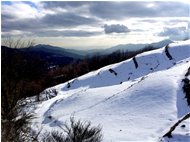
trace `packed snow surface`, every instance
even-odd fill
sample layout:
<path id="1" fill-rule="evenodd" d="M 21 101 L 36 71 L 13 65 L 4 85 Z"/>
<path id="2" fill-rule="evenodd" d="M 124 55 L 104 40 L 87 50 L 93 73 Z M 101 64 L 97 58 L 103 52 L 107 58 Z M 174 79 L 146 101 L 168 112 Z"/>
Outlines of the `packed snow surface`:
<path id="1" fill-rule="evenodd" d="M 44 131 L 61 130 L 62 125 L 66 122 L 69 122 L 69 119 L 72 115 L 77 120 L 91 121 L 93 126 L 102 125 L 103 141 L 106 142 L 136 141 L 141 142 L 158 141 L 169 129 L 177 120 L 190 111 L 190 108 L 187 104 L 182 88 L 182 80 L 190 65 L 190 40 L 181 42 L 170 44 L 168 49 L 169 53 L 172 57 L 172 60 L 167 57 L 165 47 L 152 51 L 147 52 L 140 54 L 135 57 L 138 67 L 135 67 L 134 58 L 116 64 L 110 65 L 95 71 L 89 73 L 65 83 L 53 87 L 58 91 L 58 95 L 37 105 L 37 109 L 35 111 L 36 117 L 33 121 L 32 126 L 34 130 L 40 130 L 42 127 Z M 173 140 L 187 141 L 190 139 L 189 120 L 185 120 L 186 127 L 185 129 L 180 127 L 175 130 Z"/>

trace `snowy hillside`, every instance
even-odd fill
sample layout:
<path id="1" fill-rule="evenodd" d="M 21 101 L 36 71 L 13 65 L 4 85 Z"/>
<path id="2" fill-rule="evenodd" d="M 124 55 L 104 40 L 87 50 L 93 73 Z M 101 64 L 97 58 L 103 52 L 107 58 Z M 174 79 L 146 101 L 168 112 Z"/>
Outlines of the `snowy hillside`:
<path id="1" fill-rule="evenodd" d="M 143 53 L 136 56 L 136 57 L 116 64 L 110 65 L 72 80 L 68 82 L 52 87 L 57 90 L 58 95 L 37 105 L 37 109 L 35 110 L 36 116 L 32 124 L 32 128 L 36 130 L 43 128 L 43 131 L 50 131 L 54 129 L 60 130 L 60 126 L 69 120 L 70 116 L 74 115 L 76 119 L 86 120 L 90 120 L 94 126 L 99 124 L 103 127 L 103 141 L 107 142 L 124 141 L 136 141 L 140 142 L 145 141 L 158 141 L 177 120 L 190 111 L 182 89 L 182 80 L 190 65 L 190 40 L 181 42 L 170 44 L 168 48 L 164 47 L 160 49 Z M 182 123 L 187 126 L 184 128 L 178 127 L 175 132 L 174 141 L 180 139 L 185 142 L 190 138 L 190 127 L 188 124 L 189 120 Z"/>

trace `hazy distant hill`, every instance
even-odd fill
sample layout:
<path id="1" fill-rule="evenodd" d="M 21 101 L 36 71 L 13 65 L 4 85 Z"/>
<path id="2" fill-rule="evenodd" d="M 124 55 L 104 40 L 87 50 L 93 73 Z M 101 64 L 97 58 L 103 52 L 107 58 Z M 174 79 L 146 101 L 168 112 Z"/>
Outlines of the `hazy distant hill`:
<path id="1" fill-rule="evenodd" d="M 73 55 L 71 54 L 63 54 L 66 52 L 60 52 L 59 54 L 59 52 L 55 50 L 54 52 L 51 50 L 47 50 L 45 47 L 44 50 L 43 48 L 39 49 L 41 48 L 33 48 L 33 47 L 31 48 L 17 49 L 10 48 L 5 46 L 1 46 L 1 51 L 5 53 L 6 53 L 6 55 L 10 57 L 11 56 L 14 54 L 18 53 L 24 55 L 28 55 L 29 57 L 26 59 L 29 60 L 33 60 L 33 57 L 39 57 L 43 60 L 44 60 L 47 65 L 48 66 L 57 65 L 62 66 L 70 63 L 78 59 L 80 58 L 74 58 L 69 55 Z M 42 49 L 43 49 L 42 51 L 41 49 Z M 26 57 L 28 56 L 26 56 L 24 56 Z"/>
<path id="2" fill-rule="evenodd" d="M 111 53 L 119 50 L 123 51 L 130 50 L 128 51 L 133 51 L 141 49 L 145 47 L 150 46 L 157 48 L 160 48 L 169 44 L 173 42 L 174 41 L 168 40 L 163 40 L 161 41 L 149 44 L 123 44 L 112 47 L 105 50 L 104 53 L 109 54 Z"/>
<path id="3" fill-rule="evenodd" d="M 127 51 L 127 50 L 131 51 L 135 51 L 146 47 L 149 46 L 153 47 L 158 48 L 165 46 L 170 43 L 172 43 L 172 41 L 170 40 L 164 40 L 159 42 L 148 44 L 125 44 L 119 45 L 105 49 L 89 49 L 85 50 L 71 49 L 49 45 L 41 44 L 36 45 L 31 48 L 30 47 L 30 51 L 42 54 L 50 54 L 57 57 L 69 57 L 75 59 L 82 59 L 86 57 L 86 56 L 91 57 L 98 54 L 99 55 L 103 55 L 110 54 L 119 50 L 123 51 Z M 23 50 L 21 51 L 27 50 L 26 48 L 20 50 Z"/>
<path id="4" fill-rule="evenodd" d="M 41 52 L 53 54 L 53 55 L 59 57 L 57 56 L 63 57 L 61 56 L 70 57 L 75 59 L 79 59 L 83 57 L 81 56 L 83 55 L 75 54 L 72 49 L 67 49 L 59 47 L 49 45 L 39 44 L 30 48 L 30 51 L 40 52 L 41 50 Z M 26 49 L 21 49 L 24 50 L 28 50 Z"/>
<path id="5" fill-rule="evenodd" d="M 159 42 L 150 44 L 125 44 L 119 45 L 109 48 L 102 50 L 104 49 L 91 49 L 85 50 L 69 49 L 61 47 L 53 46 L 49 45 L 41 44 L 36 45 L 28 49 L 29 48 L 25 48 L 19 49 L 19 51 L 28 52 L 32 53 L 34 55 L 39 56 L 43 59 L 47 61 L 49 64 L 50 65 L 63 65 L 68 64 L 74 61 L 74 60 L 83 59 L 88 56 L 89 57 L 91 57 L 95 55 L 105 55 L 110 54 L 119 50 L 123 51 L 127 51 L 127 50 L 131 51 L 135 51 L 149 46 L 153 47 L 158 48 L 165 46 L 170 43 L 172 43 L 172 41 L 170 40 L 164 40 Z M 9 49 L 9 52 L 14 51 L 17 49 Z"/>
<path id="6" fill-rule="evenodd" d="M 41 51 L 54 53 L 56 55 L 62 55 L 74 58 L 81 59 L 87 56 L 92 56 L 96 54 L 97 54 L 103 50 L 101 49 L 88 49 L 84 50 L 76 49 L 69 49 L 64 47 L 60 47 L 49 45 L 41 44 L 39 44 L 35 46 L 30 50 L 35 51 Z"/>

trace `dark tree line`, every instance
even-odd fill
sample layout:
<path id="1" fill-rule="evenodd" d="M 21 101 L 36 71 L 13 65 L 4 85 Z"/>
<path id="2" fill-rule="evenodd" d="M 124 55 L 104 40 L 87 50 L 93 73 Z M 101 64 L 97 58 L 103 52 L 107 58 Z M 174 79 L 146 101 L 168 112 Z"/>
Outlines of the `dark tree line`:
<path id="1" fill-rule="evenodd" d="M 43 81 L 43 75 L 45 67 L 45 61 L 43 61 L 40 57 L 33 55 L 28 52 L 23 52 L 18 49 L 25 47 L 29 49 L 34 45 L 33 41 L 28 41 L 21 39 L 17 39 L 7 38 L 1 41 L 4 46 L 1 46 L 1 79 L 1 113 L 2 119 L 7 119 L 12 120 L 15 116 L 15 107 L 16 105 L 18 100 L 31 96 L 36 95 L 44 89 L 42 85 L 41 85 Z"/>
<path id="2" fill-rule="evenodd" d="M 1 92 L 1 107 L 2 117 L 12 118 L 11 117 L 13 116 L 9 116 L 9 114 L 15 106 L 18 100 L 22 98 L 28 97 L 37 94 L 44 89 L 40 84 L 44 81 L 42 80 L 45 66 L 44 61 L 37 57 L 29 54 L 23 53 L 19 51 L 16 49 L 11 49 L 2 46 L 1 49 L 1 77 L 2 75 L 1 84 L 2 85 Z"/>
<path id="3" fill-rule="evenodd" d="M 67 65 L 63 67 L 60 67 L 54 70 L 48 72 L 51 81 L 49 82 L 52 84 L 49 84 L 50 86 L 68 81 L 69 80 L 80 76 L 91 71 L 93 71 L 110 64 L 117 63 L 125 60 L 136 56 L 136 55 L 146 51 L 149 51 L 155 49 L 154 47 L 149 46 L 137 51 L 117 51 L 111 54 L 107 55 L 96 55 L 90 58 L 87 58 L 83 60 Z"/>

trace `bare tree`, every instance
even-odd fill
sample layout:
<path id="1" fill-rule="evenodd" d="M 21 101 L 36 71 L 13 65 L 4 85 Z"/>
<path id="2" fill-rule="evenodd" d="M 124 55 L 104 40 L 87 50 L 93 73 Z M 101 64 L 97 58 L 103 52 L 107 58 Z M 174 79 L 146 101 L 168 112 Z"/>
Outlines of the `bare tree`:
<path id="1" fill-rule="evenodd" d="M 24 39 L 20 38 L 15 39 L 11 37 L 6 37 L 2 39 L 2 45 L 7 47 L 1 48 L 1 61 L 2 73 L 1 71 L 2 79 L 2 88 L 1 93 L 2 101 L 1 99 L 2 104 L 1 108 L 3 116 L 8 115 L 15 106 L 17 102 L 21 97 L 22 92 L 23 93 L 26 83 L 26 82 L 23 78 L 22 80 L 22 75 L 26 72 L 27 68 L 25 67 L 26 63 L 24 59 L 25 54 L 22 54 L 16 50 L 11 50 L 11 53 L 9 49 L 10 48 L 12 48 L 16 49 L 26 47 L 24 48 L 29 48 L 33 46 L 34 44 L 34 40 L 30 40 L 26 41 Z M 10 47 L 9 48 L 5 48 L 8 47 Z"/>
<path id="2" fill-rule="evenodd" d="M 34 40 L 26 40 L 23 38 L 17 38 L 7 37 L 2 39 L 1 54 L 1 68 L 2 66 L 1 75 L 2 76 L 1 83 L 1 120 L 2 130 L 1 128 L 2 136 L 2 140 L 7 142 L 12 141 L 30 141 L 28 140 L 24 140 L 25 138 L 30 139 L 34 139 L 36 138 L 30 135 L 31 130 L 29 126 L 29 122 L 33 116 L 29 115 L 25 115 L 21 116 L 18 110 L 21 107 L 16 104 L 21 99 L 27 97 L 28 94 L 36 92 L 38 85 L 36 82 L 40 80 L 40 77 L 37 81 L 33 79 L 38 75 L 34 74 L 36 73 L 40 76 L 38 69 L 42 65 L 40 59 L 32 56 L 31 52 L 23 52 L 18 49 L 22 48 L 26 48 L 28 49 L 34 45 Z M 33 135 L 37 137 L 39 135 Z M 18 115 L 19 113 L 19 117 L 17 117 Z"/>
<path id="3" fill-rule="evenodd" d="M 21 37 L 17 38 L 14 38 L 9 36 L 7 37 L 2 38 L 2 45 L 10 48 L 28 48 L 34 46 L 35 43 L 34 40 L 29 40 L 31 39 L 27 40 Z"/>

